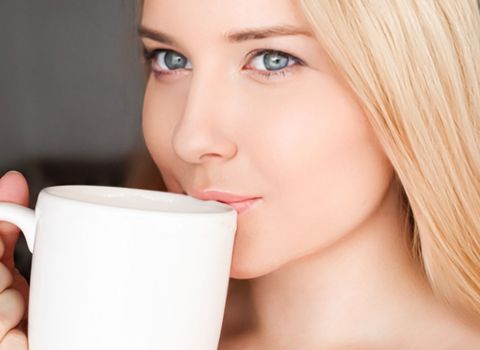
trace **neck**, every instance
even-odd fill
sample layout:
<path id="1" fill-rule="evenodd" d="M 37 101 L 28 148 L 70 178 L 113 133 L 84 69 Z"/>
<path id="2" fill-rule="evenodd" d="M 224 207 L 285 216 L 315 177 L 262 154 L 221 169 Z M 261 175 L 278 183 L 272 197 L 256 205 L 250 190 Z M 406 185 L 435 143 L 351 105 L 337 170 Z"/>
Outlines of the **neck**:
<path id="1" fill-rule="evenodd" d="M 266 343 L 275 343 L 282 348 L 293 348 L 301 340 L 310 339 L 312 344 L 336 344 L 340 342 L 379 342 L 378 337 L 398 332 L 399 323 L 404 321 L 407 325 L 413 313 L 424 312 L 427 304 L 425 300 L 433 300 L 432 293 L 427 283 L 411 258 L 407 238 L 402 225 L 396 194 L 392 190 L 386 196 L 378 210 L 359 227 L 334 245 L 308 256 L 290 263 L 269 274 L 249 281 L 252 305 L 256 316 L 256 331 Z"/>

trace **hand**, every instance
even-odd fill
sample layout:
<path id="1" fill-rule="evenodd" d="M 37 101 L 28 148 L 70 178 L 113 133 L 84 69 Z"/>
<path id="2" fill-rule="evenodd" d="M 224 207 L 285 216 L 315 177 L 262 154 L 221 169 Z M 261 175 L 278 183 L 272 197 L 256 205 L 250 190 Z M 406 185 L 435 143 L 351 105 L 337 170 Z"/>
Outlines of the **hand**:
<path id="1" fill-rule="evenodd" d="M 15 246 L 20 232 L 17 227 L 9 223 L 0 221 L 0 350 L 24 350 L 28 349 L 26 333 L 26 327 L 28 304 L 28 292 L 29 288 L 27 282 L 15 268 L 14 263 L 14 256 Z M 0 178 L 0 201 L 19 204 L 27 207 L 29 194 L 28 185 L 24 177 L 20 173 L 10 172 Z"/>

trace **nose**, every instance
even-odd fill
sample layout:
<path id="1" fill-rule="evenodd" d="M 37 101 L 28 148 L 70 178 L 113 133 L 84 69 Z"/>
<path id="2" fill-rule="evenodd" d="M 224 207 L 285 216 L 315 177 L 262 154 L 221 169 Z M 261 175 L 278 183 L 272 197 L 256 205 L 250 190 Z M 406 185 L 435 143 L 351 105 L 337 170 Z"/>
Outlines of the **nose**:
<path id="1" fill-rule="evenodd" d="M 225 98 L 229 92 L 225 87 L 224 81 L 214 78 L 211 74 L 203 77 L 200 76 L 192 77 L 184 111 L 175 128 L 172 143 L 173 148 L 178 157 L 189 163 L 196 164 L 200 164 L 210 159 L 228 159 L 234 156 L 237 151 L 237 146 L 232 137 L 231 138 L 233 125 L 228 125 L 228 116 L 233 107 L 229 102 L 230 98 Z"/>

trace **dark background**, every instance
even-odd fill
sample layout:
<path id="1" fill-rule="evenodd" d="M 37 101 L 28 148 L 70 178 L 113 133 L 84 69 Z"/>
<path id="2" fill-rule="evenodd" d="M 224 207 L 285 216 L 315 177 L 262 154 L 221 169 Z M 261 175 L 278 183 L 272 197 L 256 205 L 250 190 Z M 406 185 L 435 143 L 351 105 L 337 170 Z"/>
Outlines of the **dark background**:
<path id="1" fill-rule="evenodd" d="M 19 170 L 25 175 L 30 186 L 30 207 L 34 207 L 38 192 L 45 186 L 67 184 L 128 185 L 127 179 L 133 168 L 138 173 L 147 172 L 144 168 L 152 165 L 140 160 L 144 147 L 141 135 L 141 109 L 143 96 L 144 78 L 140 46 L 136 33 L 138 12 L 136 0 L 0 0 L 0 176 L 8 170 Z M 31 257 L 22 238 L 17 247 L 16 256 L 18 268 L 28 277 Z"/>

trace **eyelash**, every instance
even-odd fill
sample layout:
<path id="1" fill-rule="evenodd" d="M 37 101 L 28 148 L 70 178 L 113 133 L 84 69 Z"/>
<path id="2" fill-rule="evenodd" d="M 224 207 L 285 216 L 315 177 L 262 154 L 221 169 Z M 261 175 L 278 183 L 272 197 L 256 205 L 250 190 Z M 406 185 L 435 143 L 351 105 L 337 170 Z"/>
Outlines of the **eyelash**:
<path id="1" fill-rule="evenodd" d="M 284 68 L 275 71 L 261 70 L 255 70 L 263 77 L 268 80 L 274 77 L 280 76 L 284 76 L 294 69 L 305 64 L 302 60 L 292 55 L 282 51 L 269 49 L 259 49 L 252 52 L 248 55 L 248 63 L 257 56 L 272 53 L 276 53 L 281 55 L 293 61 L 293 64 L 290 64 Z M 174 52 L 179 55 L 184 56 L 173 50 L 158 48 L 159 49 L 149 50 L 144 47 L 143 56 L 144 54 L 145 63 L 151 71 L 152 63 L 153 59 L 159 54 L 163 52 Z M 154 71 L 155 76 L 161 77 L 160 76 L 175 74 L 179 69 L 176 69 L 168 72 L 169 73 Z"/>

